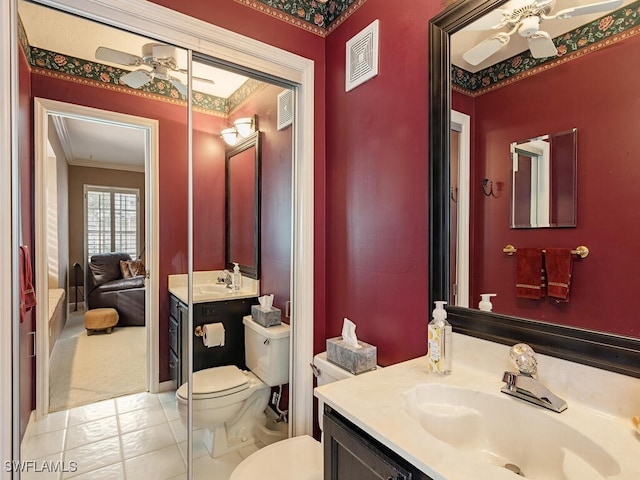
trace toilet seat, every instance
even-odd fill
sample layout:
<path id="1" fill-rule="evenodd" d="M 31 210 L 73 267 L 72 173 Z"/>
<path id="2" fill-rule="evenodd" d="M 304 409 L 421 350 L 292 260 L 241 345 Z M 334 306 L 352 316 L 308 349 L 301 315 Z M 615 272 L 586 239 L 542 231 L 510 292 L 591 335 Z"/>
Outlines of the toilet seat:
<path id="1" fill-rule="evenodd" d="M 321 443 L 306 435 L 285 439 L 262 448 L 242 461 L 231 474 L 230 480 L 254 480 L 259 478 L 263 480 L 323 480 L 323 455 Z"/>
<path id="2" fill-rule="evenodd" d="M 234 365 L 228 365 L 200 370 L 193 373 L 193 383 L 192 392 L 194 400 L 201 399 L 208 399 L 221 397 L 235 394 L 249 388 L 249 379 L 245 373 Z M 176 396 L 180 399 L 186 401 L 188 394 L 188 383 L 184 383 L 177 391 Z"/>

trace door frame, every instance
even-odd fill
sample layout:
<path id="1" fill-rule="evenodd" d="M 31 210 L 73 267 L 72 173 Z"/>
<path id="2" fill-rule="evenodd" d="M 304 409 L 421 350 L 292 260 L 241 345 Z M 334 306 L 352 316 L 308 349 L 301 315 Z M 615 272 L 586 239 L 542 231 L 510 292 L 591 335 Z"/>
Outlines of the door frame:
<path id="1" fill-rule="evenodd" d="M 312 434 L 313 406 L 313 376 L 309 366 L 313 359 L 314 303 L 314 83 L 314 61 L 298 55 L 144 0 L 33 0 L 38 3 L 162 41 L 281 79 L 296 84 L 296 112 L 293 127 L 294 162 L 293 173 L 292 314 L 290 401 L 289 431 L 292 436 Z M 17 49 L 17 43 L 13 43 L 12 48 Z M 17 62 L 12 65 L 17 69 Z"/>
<path id="2" fill-rule="evenodd" d="M 456 306 L 469 307 L 469 261 L 470 239 L 470 127 L 471 119 L 469 115 L 451 109 L 451 129 L 460 132 L 459 141 L 458 180 L 459 184 L 457 201 L 458 209 L 458 219 L 456 249 L 456 284 L 457 288 L 456 295 Z"/>
<path id="3" fill-rule="evenodd" d="M 57 115 L 74 118 L 87 119 L 143 129 L 145 133 L 145 233 L 146 255 L 150 275 L 146 283 L 145 310 L 147 381 L 147 389 L 153 393 L 159 392 L 159 354 L 157 346 L 159 342 L 159 295 L 158 290 L 159 252 L 159 193 L 158 189 L 159 163 L 159 124 L 157 120 L 109 111 L 47 99 L 35 97 L 34 102 L 35 209 L 35 288 L 37 292 L 46 292 L 48 288 L 47 263 L 47 232 L 46 189 L 48 173 L 46 168 L 49 115 Z M 36 420 L 49 413 L 49 350 L 48 307 L 47 302 L 40 301 L 36 306 L 36 350 Z"/>

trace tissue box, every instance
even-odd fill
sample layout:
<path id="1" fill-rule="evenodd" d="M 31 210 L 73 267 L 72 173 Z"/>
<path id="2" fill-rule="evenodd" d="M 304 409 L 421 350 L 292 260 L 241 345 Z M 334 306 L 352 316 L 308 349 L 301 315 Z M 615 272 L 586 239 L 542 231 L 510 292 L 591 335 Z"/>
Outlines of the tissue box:
<path id="1" fill-rule="evenodd" d="M 377 359 L 377 348 L 364 342 L 358 340 L 358 344 L 363 348 L 356 348 L 350 345 L 346 344 L 341 336 L 326 340 L 327 360 L 356 375 L 362 373 L 376 369 Z"/>
<path id="2" fill-rule="evenodd" d="M 281 310 L 272 306 L 270 309 L 265 309 L 260 305 L 252 305 L 251 309 L 251 313 L 253 321 L 264 327 L 269 327 L 281 324 Z"/>

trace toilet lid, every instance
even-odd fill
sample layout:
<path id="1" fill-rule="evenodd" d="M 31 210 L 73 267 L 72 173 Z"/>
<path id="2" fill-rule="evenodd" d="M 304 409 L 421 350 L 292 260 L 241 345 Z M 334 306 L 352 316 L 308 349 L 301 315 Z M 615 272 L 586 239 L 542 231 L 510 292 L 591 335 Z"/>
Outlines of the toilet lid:
<path id="1" fill-rule="evenodd" d="M 249 380 L 243 371 L 232 365 L 215 367 L 197 371 L 193 373 L 193 399 L 214 398 L 233 394 L 248 388 L 249 384 Z M 178 397 L 186 400 L 188 393 L 188 383 L 185 383 L 178 389 L 177 394 Z"/>
<path id="2" fill-rule="evenodd" d="M 311 436 L 303 435 L 282 440 L 262 448 L 242 461 L 231 474 L 230 480 L 253 480 L 257 479 L 266 480 L 323 480 L 323 456 L 321 443 L 315 440 Z"/>

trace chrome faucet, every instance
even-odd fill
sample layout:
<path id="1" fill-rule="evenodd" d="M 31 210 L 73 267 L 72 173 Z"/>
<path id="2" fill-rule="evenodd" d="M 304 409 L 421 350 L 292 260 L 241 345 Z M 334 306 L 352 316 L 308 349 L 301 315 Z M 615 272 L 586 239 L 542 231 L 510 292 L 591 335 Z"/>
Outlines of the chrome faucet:
<path id="1" fill-rule="evenodd" d="M 567 402 L 554 394 L 534 377 L 537 372 L 537 361 L 533 349 L 525 344 L 516 344 L 511 348 L 509 356 L 519 371 L 519 373 L 505 371 L 502 379 L 506 384 L 501 390 L 501 392 L 543 407 L 559 413 L 563 411 L 567 408 Z"/>
<path id="2" fill-rule="evenodd" d="M 233 285 L 231 284 L 233 283 L 230 271 L 226 269 L 223 272 L 225 276 L 224 278 L 224 282 L 227 288 L 231 289 Z"/>

